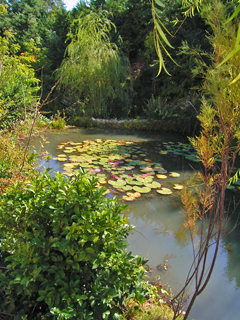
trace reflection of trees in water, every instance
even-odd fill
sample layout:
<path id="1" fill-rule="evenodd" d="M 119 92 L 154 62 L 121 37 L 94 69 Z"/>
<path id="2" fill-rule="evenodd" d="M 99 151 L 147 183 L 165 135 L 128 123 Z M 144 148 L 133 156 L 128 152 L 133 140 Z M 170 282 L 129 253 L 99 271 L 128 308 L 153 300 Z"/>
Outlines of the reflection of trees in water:
<path id="1" fill-rule="evenodd" d="M 155 198 L 150 199 L 142 197 L 142 200 L 130 204 L 129 208 L 124 212 L 127 216 L 131 215 L 131 220 L 134 221 L 133 224 L 137 225 L 152 226 L 154 234 L 161 234 L 165 236 L 173 236 L 175 244 L 179 247 L 183 248 L 189 244 L 189 239 L 186 230 L 183 225 L 183 217 L 178 204 L 176 207 L 176 202 L 174 198 L 166 196 L 160 198 L 157 194 Z"/>
<path id="2" fill-rule="evenodd" d="M 227 260 L 224 275 L 228 278 L 230 282 L 235 282 L 235 287 L 240 287 L 240 274 L 239 270 L 240 262 L 240 226 L 237 226 L 233 231 L 222 239 L 222 246 L 227 253 Z"/>
<path id="3" fill-rule="evenodd" d="M 240 287 L 240 274 L 239 270 L 240 264 L 240 226 L 239 222 L 240 214 L 240 194 L 239 190 L 237 191 L 229 191 L 227 194 L 225 204 L 226 209 L 230 216 L 228 224 L 228 228 L 226 231 L 226 235 L 222 237 L 222 241 L 221 246 L 226 254 L 227 252 L 227 257 L 225 270 L 224 275 L 228 278 L 230 282 L 234 282 L 236 287 Z M 239 162 L 237 165 L 239 166 Z"/>

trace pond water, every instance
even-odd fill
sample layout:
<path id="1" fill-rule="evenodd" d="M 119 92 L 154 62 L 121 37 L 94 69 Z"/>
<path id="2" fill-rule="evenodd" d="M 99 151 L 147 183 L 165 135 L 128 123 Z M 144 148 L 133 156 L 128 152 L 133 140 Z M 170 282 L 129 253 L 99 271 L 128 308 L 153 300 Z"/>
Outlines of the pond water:
<path id="1" fill-rule="evenodd" d="M 153 269 L 149 280 L 154 280 L 158 275 L 163 283 L 169 283 L 175 293 L 182 287 L 192 261 L 192 247 L 182 227 L 183 219 L 181 212 L 180 191 L 175 192 L 170 196 L 161 195 L 152 190 L 151 192 L 144 194 L 134 202 L 128 202 L 129 206 L 124 212 L 135 228 L 128 238 L 129 250 L 135 254 L 143 256 L 149 259 L 148 265 Z M 63 171 L 63 163 L 57 160 L 52 160 L 62 151 L 56 149 L 59 144 L 71 141 L 75 143 L 89 140 L 100 139 L 125 140 L 139 143 L 140 148 L 139 152 L 146 154 L 146 158 L 156 163 L 161 163 L 163 168 L 170 172 L 180 173 L 180 177 L 176 178 L 167 177 L 163 183 L 164 187 L 171 188 L 176 183 L 180 184 L 190 177 L 194 170 L 200 170 L 200 165 L 176 153 L 159 154 L 160 146 L 167 142 L 171 141 L 173 145 L 179 142 L 186 143 L 186 139 L 177 135 L 167 134 L 149 134 L 139 133 L 129 134 L 112 130 L 96 129 L 72 129 L 58 132 L 58 131 L 47 132 L 43 135 L 45 148 L 53 158 L 47 163 L 41 163 L 47 168 L 54 168 L 49 172 Z M 217 259 L 213 274 L 205 291 L 198 297 L 190 314 L 190 319 L 201 320 L 240 320 L 240 228 L 238 227 L 221 241 L 221 247 Z M 43 140 L 39 138 L 32 138 L 32 144 L 40 154 Z M 122 194 L 115 194 L 111 192 L 106 196 L 110 198 L 114 196 L 121 198 Z M 231 221 L 230 226 L 234 225 L 235 221 Z M 135 174 L 135 169 L 130 172 Z M 237 217 L 237 212 L 233 215 Z"/>

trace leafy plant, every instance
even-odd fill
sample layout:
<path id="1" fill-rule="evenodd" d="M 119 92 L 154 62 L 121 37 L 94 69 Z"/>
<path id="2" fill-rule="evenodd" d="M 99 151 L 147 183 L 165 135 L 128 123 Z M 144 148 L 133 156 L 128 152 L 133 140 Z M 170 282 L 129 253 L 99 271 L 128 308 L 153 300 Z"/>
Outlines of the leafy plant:
<path id="1" fill-rule="evenodd" d="M 32 66 L 35 60 L 34 56 L 28 54 L 22 53 L 18 56 L 18 51 L 20 50 L 20 46 L 15 43 L 14 34 L 9 30 L 4 32 L 3 36 L 0 36 L 0 113 L 0 129 L 4 129 L 12 125 L 17 120 L 26 117 L 27 111 L 32 111 L 33 107 L 37 102 L 38 83 L 38 79 L 36 79 L 34 70 Z"/>
<path id="2" fill-rule="evenodd" d="M 99 13 L 92 13 L 85 16 L 81 15 L 78 20 L 74 20 L 69 35 L 69 41 L 71 41 L 66 50 L 66 57 L 58 71 L 58 74 L 62 74 L 73 60 L 77 59 L 73 68 L 67 72 L 60 84 L 66 100 L 68 101 L 68 106 L 74 104 L 76 108 L 81 108 L 82 114 L 85 116 L 107 117 L 112 114 L 117 113 L 121 110 L 121 115 L 127 115 L 129 104 L 129 94 L 131 91 L 131 86 L 126 86 L 126 81 L 128 74 L 128 59 L 122 56 L 117 46 L 110 41 L 110 33 L 115 27 L 111 21 L 105 17 L 105 13 L 100 11 Z"/>
<path id="3" fill-rule="evenodd" d="M 5 301 L 1 308 L 14 315 L 16 319 L 26 316 L 37 319 L 47 315 L 56 319 L 98 319 L 113 318 L 119 312 L 119 308 L 124 304 L 124 299 L 132 295 L 141 296 L 142 289 L 141 284 L 144 273 L 142 266 L 146 261 L 125 251 L 127 244 L 126 238 L 132 228 L 127 222 L 127 218 L 121 216 L 123 206 L 114 199 L 109 201 L 103 194 L 105 190 L 97 188 L 97 179 L 90 178 L 81 172 L 73 179 L 67 180 L 58 172 L 55 178 L 51 178 L 49 174 L 39 175 L 37 179 L 30 179 L 26 184 L 18 182 L 0 197 L 0 211 L 1 249 L 10 254 L 6 259 L 7 268 L 0 270 L 0 275 L 2 284 L 1 288 L 5 295 Z"/>
<path id="4" fill-rule="evenodd" d="M 59 110 L 57 110 L 57 114 L 53 117 L 50 125 L 50 128 L 55 129 L 63 129 L 66 125 L 65 115 L 63 112 L 63 118 L 61 115 Z"/>
<path id="5" fill-rule="evenodd" d="M 144 111 L 145 116 L 149 119 L 164 119 L 165 117 L 169 112 L 165 102 L 164 102 L 160 96 L 156 97 L 156 99 L 153 95 L 148 101 L 145 108 L 143 109 Z"/>

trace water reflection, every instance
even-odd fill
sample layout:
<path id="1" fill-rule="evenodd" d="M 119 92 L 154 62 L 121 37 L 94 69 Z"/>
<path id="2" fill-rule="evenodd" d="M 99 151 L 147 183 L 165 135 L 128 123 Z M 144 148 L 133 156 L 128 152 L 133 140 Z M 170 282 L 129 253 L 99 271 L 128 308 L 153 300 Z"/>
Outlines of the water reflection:
<path id="1" fill-rule="evenodd" d="M 192 261 L 192 246 L 188 240 L 188 236 L 183 227 L 183 217 L 181 213 L 181 205 L 180 192 L 176 192 L 173 197 L 161 196 L 153 191 L 151 199 L 143 195 L 140 200 L 130 203 L 128 208 L 124 213 L 130 218 L 130 223 L 136 226 L 135 230 L 129 236 L 129 248 L 133 253 L 147 257 L 151 268 L 150 281 L 154 280 L 156 276 L 160 276 L 163 283 L 170 283 L 175 293 L 182 287 Z M 240 227 L 237 227 L 234 231 L 221 240 L 221 247 L 213 274 L 209 284 L 204 292 L 197 300 L 191 313 L 190 318 L 201 320 L 223 320 L 228 319 L 235 320 L 239 319 L 240 309 L 240 236 Z M 179 172 L 182 176 L 176 180 L 169 178 L 163 184 L 170 185 L 174 183 L 182 183 L 189 178 L 193 171 L 199 169 L 199 165 L 185 159 L 178 155 L 160 155 L 158 151 L 158 145 L 160 141 L 180 141 L 181 137 L 174 135 L 145 135 L 141 133 L 130 134 L 99 129 L 86 129 L 82 130 L 76 129 L 66 131 L 46 133 L 45 137 L 50 143 L 46 144 L 47 150 L 53 158 L 59 153 L 56 147 L 62 142 L 72 141 L 77 142 L 89 139 L 122 139 L 132 141 L 141 141 L 141 149 L 148 153 L 147 157 L 156 162 L 161 162 L 166 170 Z M 53 168 L 52 172 L 62 170 L 61 165 L 58 161 L 50 160 L 46 167 Z M 41 149 L 39 138 L 34 138 L 33 143 L 39 153 Z M 108 197 L 114 197 L 111 193 Z"/>

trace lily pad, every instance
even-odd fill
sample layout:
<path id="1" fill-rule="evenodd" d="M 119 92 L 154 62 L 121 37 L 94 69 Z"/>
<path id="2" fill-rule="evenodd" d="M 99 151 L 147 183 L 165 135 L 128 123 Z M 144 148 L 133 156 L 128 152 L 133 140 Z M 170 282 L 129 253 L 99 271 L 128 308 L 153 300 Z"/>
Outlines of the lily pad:
<path id="1" fill-rule="evenodd" d="M 112 186 L 116 188 L 120 188 L 125 185 L 126 185 L 126 181 L 124 180 L 119 179 L 117 180 L 109 180 L 108 183 L 112 185 Z"/>
<path id="2" fill-rule="evenodd" d="M 122 199 L 126 201 L 134 201 L 135 199 L 136 198 L 132 196 L 128 196 L 124 195 L 123 197 L 122 195 Z"/>
<path id="3" fill-rule="evenodd" d="M 159 194 L 166 195 L 171 195 L 172 193 L 172 191 L 168 188 L 163 188 L 155 191 L 159 193 Z"/>
<path id="4" fill-rule="evenodd" d="M 167 179 L 167 176 L 162 174 L 157 174 L 156 177 L 160 179 Z"/>
<path id="5" fill-rule="evenodd" d="M 72 168 L 76 167 L 75 166 L 75 165 L 71 163 L 66 163 L 62 165 L 65 167 Z"/>
<path id="6" fill-rule="evenodd" d="M 169 175 L 170 177 L 174 177 L 175 178 L 180 177 L 180 174 L 176 172 L 170 172 Z"/>
<path id="7" fill-rule="evenodd" d="M 67 158 L 60 157 L 59 159 L 59 157 L 55 157 L 55 158 L 52 159 L 55 160 L 62 162 L 60 161 L 67 161 Z"/>
<path id="8" fill-rule="evenodd" d="M 70 153 L 74 152 L 74 149 L 69 150 L 67 149 L 68 150 L 64 150 L 62 151 L 66 153 Z"/>
<path id="9" fill-rule="evenodd" d="M 133 196 L 136 198 L 141 197 L 141 193 L 137 192 L 136 192 L 132 194 L 134 195 Z"/>
<path id="10" fill-rule="evenodd" d="M 134 188 L 133 187 L 128 185 L 123 185 L 125 186 L 121 186 L 121 189 L 125 191 L 130 191 Z"/>
<path id="11" fill-rule="evenodd" d="M 126 179 L 127 184 L 129 184 L 135 186 L 142 186 L 144 183 L 142 181 L 134 180 L 136 179 L 129 180 L 131 179 Z"/>
<path id="12" fill-rule="evenodd" d="M 150 183 L 146 183 L 145 186 L 155 189 L 157 188 L 161 188 L 161 184 L 158 182 L 154 181 Z"/>
<path id="13" fill-rule="evenodd" d="M 150 187 L 145 187 L 147 186 L 141 187 L 135 186 L 134 185 L 133 190 L 142 194 L 143 193 L 148 193 L 152 190 L 151 189 Z"/>
<path id="14" fill-rule="evenodd" d="M 183 189 L 183 185 L 178 184 L 174 184 L 173 189 L 178 190 L 182 190 Z"/>

